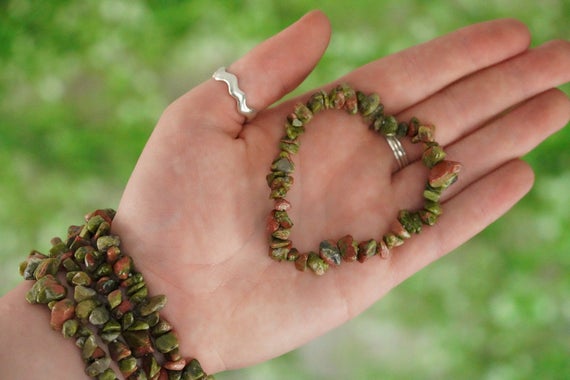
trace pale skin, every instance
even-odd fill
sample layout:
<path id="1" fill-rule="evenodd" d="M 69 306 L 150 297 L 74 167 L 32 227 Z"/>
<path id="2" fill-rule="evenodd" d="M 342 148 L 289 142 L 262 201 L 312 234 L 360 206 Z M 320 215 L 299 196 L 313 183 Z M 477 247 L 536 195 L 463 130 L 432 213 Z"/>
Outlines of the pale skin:
<path id="1" fill-rule="evenodd" d="M 238 76 L 250 105 L 260 111 L 254 120 L 245 124 L 224 84 L 209 79 L 171 104 L 161 117 L 136 166 L 122 198 L 113 228 L 122 237 L 123 249 L 132 255 L 153 294 L 166 294 L 170 300 L 163 314 L 178 330 L 182 354 L 198 358 L 209 374 L 252 365 L 292 350 L 355 317 L 405 279 L 473 237 L 514 205 L 532 186 L 534 173 L 520 158 L 570 120 L 570 100 L 555 87 L 570 81 L 570 42 L 557 40 L 529 50 L 530 34 L 525 25 L 513 20 L 499 20 L 473 25 L 363 66 L 333 83 L 345 82 L 360 90 L 379 93 L 388 112 L 405 121 L 413 115 L 437 125 L 436 139 L 445 146 L 450 159 L 464 163 L 460 179 L 444 196 L 444 213 L 438 224 L 396 248 L 388 261 L 375 257 L 364 263 L 344 264 L 321 277 L 296 271 L 291 263 L 277 263 L 267 256 L 266 218 L 272 206 L 265 178 L 283 132 L 283 122 L 297 101 L 305 101 L 311 93 L 270 108 L 308 75 L 324 52 L 331 33 L 327 18 L 320 12 L 311 12 L 292 26 L 258 46 L 227 68 Z M 295 224 L 292 239 L 300 250 L 315 250 L 321 240 L 351 233 L 357 239 L 378 238 L 388 230 L 399 209 L 419 207 L 426 173 L 419 159 L 419 147 L 404 143 L 413 164 L 400 171 L 385 141 L 372 133 L 360 119 L 336 110 L 319 115 L 301 138 L 301 150 L 296 157 L 295 183 L 288 197 L 293 206 L 290 214 Z M 84 367 L 75 346 L 50 329 L 47 310 L 26 304 L 24 296 L 29 284 L 22 283 L 0 301 L 0 367 L 7 378 L 80 379 Z"/>

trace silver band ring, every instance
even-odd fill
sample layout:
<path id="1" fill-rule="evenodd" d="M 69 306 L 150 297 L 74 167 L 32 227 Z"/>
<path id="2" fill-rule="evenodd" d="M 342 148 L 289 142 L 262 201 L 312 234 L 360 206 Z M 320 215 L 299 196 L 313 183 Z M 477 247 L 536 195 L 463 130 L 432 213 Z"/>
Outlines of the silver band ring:
<path id="1" fill-rule="evenodd" d="M 399 139 L 393 136 L 386 136 L 386 141 L 387 139 L 388 144 L 392 150 L 396 159 L 400 170 L 409 164 L 408 158 L 406 153 Z"/>
<path id="2" fill-rule="evenodd" d="M 233 74 L 226 71 L 225 67 L 220 67 L 218 70 L 217 69 L 211 77 L 217 81 L 222 81 L 226 83 L 228 87 L 228 91 L 231 96 L 236 99 L 237 103 L 238 112 L 245 117 L 247 121 L 251 120 L 255 117 L 256 113 L 254 109 L 249 107 L 246 102 L 246 96 L 244 92 L 239 88 L 238 81 L 237 77 Z"/>

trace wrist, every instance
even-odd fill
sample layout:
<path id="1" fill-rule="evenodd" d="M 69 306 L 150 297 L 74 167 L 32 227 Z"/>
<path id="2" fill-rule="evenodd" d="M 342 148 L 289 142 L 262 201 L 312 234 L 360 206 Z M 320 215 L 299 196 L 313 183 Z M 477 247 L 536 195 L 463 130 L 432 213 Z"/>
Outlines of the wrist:
<path id="1" fill-rule="evenodd" d="M 84 372 L 84 366 L 73 340 L 63 339 L 61 334 L 51 329 L 49 311 L 45 308 L 39 308 L 26 302 L 25 296 L 30 287 L 29 283 L 21 283 L 0 299 L 0 325 L 2 329 L 0 336 L 0 368 L 2 368 L 2 377 L 9 379 L 19 379 L 38 378 L 68 380 L 88 379 Z"/>
<path id="2" fill-rule="evenodd" d="M 110 233 L 115 212 L 108 209 L 95 211 L 85 217 L 86 225 L 69 227 L 67 239 L 54 238 L 48 256 L 34 250 L 20 268 L 25 279 L 35 281 L 24 297 L 30 304 L 46 304 L 51 312 L 48 325 L 72 340 L 80 350 L 80 356 L 83 360 L 86 375 L 102 379 L 115 379 L 117 374 L 114 362 L 125 378 L 161 378 L 177 376 L 183 379 L 213 379 L 205 375 L 196 359 L 186 359 L 180 354 L 178 337 L 171 324 L 162 318 L 159 313 L 167 302 L 164 295 L 151 296 L 144 276 L 138 272 L 132 257 L 125 252 L 120 243 L 120 237 Z"/>
<path id="3" fill-rule="evenodd" d="M 163 237 L 147 225 L 134 222 L 120 208 L 113 222 L 112 233 L 120 236 L 122 249 L 133 257 L 137 270 L 144 274 L 145 281 L 151 294 L 165 294 L 168 298 L 168 303 L 161 312 L 162 316 L 176 328 L 180 345 L 179 349 L 182 356 L 198 358 L 205 372 L 214 374 L 228 369 L 217 349 L 219 343 L 224 341 L 222 336 L 212 336 L 212 326 L 219 317 L 218 309 L 213 310 L 211 300 L 217 287 L 212 271 L 203 269 L 211 265 L 202 263 L 198 264 L 186 263 L 179 259 L 177 265 L 171 262 L 175 256 L 171 245 L 163 245 L 160 241 L 172 241 Z M 219 330 L 213 333 L 219 335 Z"/>

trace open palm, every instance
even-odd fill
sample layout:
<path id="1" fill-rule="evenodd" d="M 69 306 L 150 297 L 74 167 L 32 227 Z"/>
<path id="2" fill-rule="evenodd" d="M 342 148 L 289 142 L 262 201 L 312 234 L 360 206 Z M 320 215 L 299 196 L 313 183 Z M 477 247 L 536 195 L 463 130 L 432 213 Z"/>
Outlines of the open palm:
<path id="1" fill-rule="evenodd" d="M 310 94 L 267 108 L 297 86 L 313 68 L 329 42 L 330 27 L 323 13 L 313 12 L 231 65 L 228 70 L 237 75 L 251 105 L 260 111 L 255 119 L 245 125 L 224 85 L 211 79 L 183 96 L 166 109 L 142 154 L 120 204 L 114 227 L 154 293 L 167 293 L 170 302 L 163 313 L 178 329 L 183 354 L 198 357 L 209 373 L 253 364 L 289 351 L 359 314 L 400 282 L 434 260 L 462 244 L 509 209 L 532 185 L 533 173 L 519 158 L 566 123 L 570 116 L 570 103 L 564 93 L 552 88 L 570 80 L 570 44 L 559 40 L 528 51 L 529 35 L 524 25 L 509 19 L 475 25 L 364 66 L 335 82 L 347 82 L 359 91 L 379 93 L 388 112 L 405 121 L 414 115 L 437 125 L 436 139 L 445 147 L 449 157 L 465 165 L 459 181 L 445 194 L 443 215 L 438 223 L 395 250 L 389 260 L 373 258 L 364 263 L 344 264 L 321 277 L 296 271 L 292 264 L 275 262 L 268 257 L 265 221 L 272 207 L 265 178 L 283 132 L 284 119 L 297 101 L 305 101 Z M 416 146 L 404 143 L 412 164 L 400 171 L 387 144 L 358 118 L 339 111 L 326 111 L 315 118 L 301 139 L 301 149 L 296 158 L 295 184 L 287 196 L 293 206 L 290 214 L 295 224 L 291 238 L 299 250 L 315 250 L 321 240 L 352 233 L 357 240 L 382 237 L 399 209 L 419 206 L 426 175 Z"/>

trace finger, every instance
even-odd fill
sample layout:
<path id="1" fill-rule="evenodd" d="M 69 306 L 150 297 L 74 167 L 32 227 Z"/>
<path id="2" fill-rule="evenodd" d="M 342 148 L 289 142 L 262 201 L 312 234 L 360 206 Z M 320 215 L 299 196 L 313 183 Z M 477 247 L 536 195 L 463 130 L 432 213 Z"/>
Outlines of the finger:
<path id="1" fill-rule="evenodd" d="M 463 164 L 463 169 L 456 184 L 443 194 L 443 199 L 448 198 L 473 182 L 511 160 L 524 155 L 533 149 L 545 139 L 566 125 L 570 117 L 570 100 L 562 91 L 555 89 L 551 89 L 515 107 L 511 111 L 453 144 L 446 149 L 449 156 Z M 425 177 L 425 169 L 419 161 L 400 172 L 394 184 L 396 192 L 402 200 L 414 197 L 419 202 L 418 198 L 424 183 L 417 178 Z"/>
<path id="2" fill-rule="evenodd" d="M 399 112 L 437 92 L 463 77 L 521 53 L 528 48 L 530 41 L 529 31 L 524 24 L 512 19 L 502 19 L 471 25 L 423 44 L 418 45 L 366 65 L 341 79 L 352 84 L 359 89 L 369 92 L 377 92 L 381 97 L 387 111 L 393 113 Z"/>
<path id="3" fill-rule="evenodd" d="M 467 134 L 507 109 L 548 89 L 570 81 L 570 42 L 564 41 L 554 41 L 523 53 L 518 56 L 472 75 L 448 87 L 399 116 L 404 119 L 416 115 L 422 120 L 436 123 L 438 128 L 437 137 L 439 144 L 445 145 Z"/>
<path id="4" fill-rule="evenodd" d="M 547 138 L 565 126 L 570 119 L 570 99 L 560 90 L 552 89 L 533 98 L 517 107 L 510 112 L 452 145 L 448 149 L 450 156 L 457 157 L 464 165 L 464 170 L 457 185 L 451 187 L 444 197 L 450 197 L 460 189 L 468 185 L 512 159 L 524 156 Z"/>
<path id="5" fill-rule="evenodd" d="M 259 112 L 278 100 L 295 88 L 312 70 L 326 49 L 330 38 L 330 24 L 323 12 L 315 11 L 306 15 L 298 21 L 278 34 L 258 45 L 244 56 L 229 66 L 227 71 L 237 76 L 240 88 L 245 92 L 248 106 Z M 189 105 L 196 110 L 208 110 L 207 114 L 201 115 L 208 127 L 216 128 L 233 137 L 237 137 L 242 129 L 245 118 L 237 110 L 236 101 L 228 94 L 226 84 L 211 79 L 182 97 L 181 102 Z"/>
<path id="6" fill-rule="evenodd" d="M 346 271 L 335 271 L 341 292 L 347 295 L 345 308 L 348 318 L 357 315 L 401 282 L 432 262 L 466 242 L 506 212 L 528 192 L 533 182 L 533 172 L 527 164 L 519 160 L 514 160 L 480 179 L 444 204 L 444 213 L 435 227 L 424 227 L 421 234 L 416 235 L 402 246 L 393 249 L 391 258 L 387 260 L 377 259 L 370 259 L 363 265 L 356 264 Z"/>
<path id="7" fill-rule="evenodd" d="M 445 212 L 435 227 L 426 229 L 419 235 L 407 242 L 405 246 L 395 249 L 391 263 L 392 286 L 396 285 L 433 261 L 456 248 L 477 234 L 505 213 L 525 195 L 531 188 L 534 177 L 533 172 L 527 164 L 519 159 L 509 162 L 495 171 L 485 176 L 448 201 L 444 205 Z"/>
<path id="8" fill-rule="evenodd" d="M 396 54 L 377 60 L 358 69 L 338 81 L 350 83 L 355 89 L 365 92 L 374 92 L 379 94 L 388 113 L 397 113 L 430 96 L 463 77 L 519 54 L 527 48 L 530 40 L 529 32 L 523 24 L 515 20 L 506 19 L 487 22 L 470 26 L 420 45 L 412 47 Z M 266 123 L 256 138 L 264 143 L 249 145 L 258 150 L 257 146 L 267 146 L 283 135 L 283 129 L 274 127 L 282 125 L 281 119 L 273 118 Z M 319 124 L 327 125 L 327 131 L 332 120 L 327 117 L 320 117 L 313 121 L 311 129 L 317 129 Z M 405 144 L 405 148 L 413 158 L 422 153 L 415 148 Z M 295 99 L 281 105 L 284 114 L 292 108 L 292 103 L 300 99 Z M 380 143 L 380 156 L 384 157 L 390 150 Z M 397 168 L 395 160 L 391 160 L 391 166 L 387 168 L 389 174 Z M 273 150 L 267 154 L 274 155 Z"/>
<path id="9" fill-rule="evenodd" d="M 518 21 L 507 19 L 487 22 L 470 26 L 420 45 L 415 46 L 365 65 L 337 81 L 348 83 L 356 89 L 365 92 L 374 92 L 380 95 L 388 113 L 396 113 L 430 96 L 463 77 L 516 55 L 528 48 L 530 37 L 526 26 Z M 274 117 L 266 122 L 255 137 L 264 143 L 256 144 L 265 146 L 283 135 L 281 119 Z M 306 99 L 307 94 L 280 105 L 284 115 L 292 109 L 292 103 Z M 311 124 L 330 124 L 328 117 L 320 117 Z M 323 86 L 326 89 L 334 85 Z"/>

